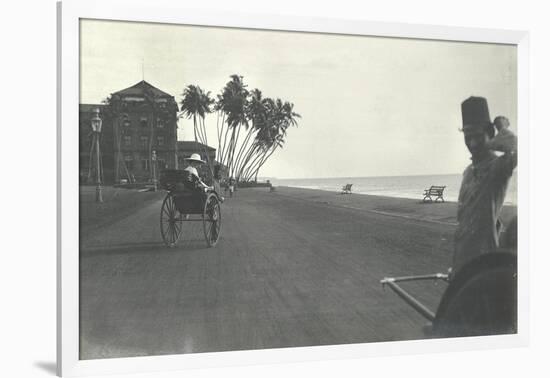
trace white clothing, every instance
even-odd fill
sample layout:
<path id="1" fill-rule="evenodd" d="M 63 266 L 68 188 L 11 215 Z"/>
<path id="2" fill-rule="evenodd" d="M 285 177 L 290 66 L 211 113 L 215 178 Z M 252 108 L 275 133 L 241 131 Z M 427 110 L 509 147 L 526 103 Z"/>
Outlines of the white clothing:
<path id="1" fill-rule="evenodd" d="M 190 173 L 194 175 L 198 178 L 199 178 L 198 172 L 196 168 L 190 165 L 189 166 L 184 169 L 184 170 L 189 172 Z"/>
<path id="2" fill-rule="evenodd" d="M 198 180 L 200 186 L 206 189 L 207 188 L 209 188 L 209 186 L 202 181 L 200 177 L 196 168 L 190 165 L 183 170 L 186 171 L 195 176 Z"/>

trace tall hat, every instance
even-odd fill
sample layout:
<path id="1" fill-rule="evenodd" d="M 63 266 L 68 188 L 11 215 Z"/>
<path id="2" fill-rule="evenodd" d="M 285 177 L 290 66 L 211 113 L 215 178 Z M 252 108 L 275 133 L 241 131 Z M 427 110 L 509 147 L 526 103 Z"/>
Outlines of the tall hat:
<path id="1" fill-rule="evenodd" d="M 489 110 L 487 100 L 483 97 L 476 97 L 472 96 L 462 102 L 461 107 L 462 113 L 463 129 L 476 129 L 488 132 L 490 137 L 494 137 L 495 131 L 489 114 Z"/>

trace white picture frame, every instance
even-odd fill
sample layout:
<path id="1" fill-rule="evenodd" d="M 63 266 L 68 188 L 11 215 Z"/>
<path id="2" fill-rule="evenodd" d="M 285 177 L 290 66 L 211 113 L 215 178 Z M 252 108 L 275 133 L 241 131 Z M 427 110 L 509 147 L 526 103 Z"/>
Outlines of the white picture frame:
<path id="1" fill-rule="evenodd" d="M 188 9 L 179 5 L 177 1 L 150 1 L 139 0 L 102 2 L 66 1 L 58 4 L 58 204 L 58 249 L 57 253 L 58 327 L 57 353 L 58 357 L 58 375 L 67 376 L 136 373 L 228 366 L 336 359 L 447 351 L 477 350 L 528 345 L 529 292 L 528 281 L 529 250 L 528 231 L 529 227 L 527 187 L 523 184 L 529 182 L 528 154 L 521 151 L 529 151 L 528 87 L 529 39 L 527 32 L 518 31 L 384 23 L 352 20 L 294 17 L 269 14 L 251 14 L 235 12 L 217 12 Z M 73 126 L 78 124 L 79 81 L 79 19 L 101 19 L 244 28 L 344 34 L 506 44 L 517 45 L 518 79 L 518 132 L 519 137 L 518 190 L 519 237 L 518 254 L 518 333 L 513 335 L 472 338 L 407 341 L 330 346 L 276 349 L 145 357 L 120 358 L 93 360 L 79 360 L 78 303 L 78 245 L 78 128 Z"/>

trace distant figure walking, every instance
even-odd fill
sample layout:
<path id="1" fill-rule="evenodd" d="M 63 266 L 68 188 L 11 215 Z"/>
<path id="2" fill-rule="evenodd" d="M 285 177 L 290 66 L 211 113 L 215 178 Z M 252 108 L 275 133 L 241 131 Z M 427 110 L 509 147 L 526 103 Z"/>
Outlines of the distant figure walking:
<path id="1" fill-rule="evenodd" d="M 501 228 L 499 217 L 510 178 L 517 165 L 517 137 L 508 129 L 509 123 L 507 118 L 500 116 L 495 119 L 493 124 L 490 120 L 488 105 L 486 99 L 481 97 L 470 97 L 462 103 L 462 112 L 464 141 L 466 146 L 471 154 L 472 163 L 465 168 L 459 195 L 457 216 L 458 224 L 454 239 L 454 251 L 451 272 L 455 273 L 463 266 L 477 256 L 497 250 Z M 499 156 L 493 151 L 499 151 L 503 154 Z M 495 127 L 498 133 L 495 137 Z"/>
<path id="2" fill-rule="evenodd" d="M 228 183 L 228 187 L 230 198 L 231 196 L 232 198 L 235 187 L 235 179 L 232 177 L 230 177 Z"/>
<path id="3" fill-rule="evenodd" d="M 218 195 L 219 196 L 221 196 L 221 186 L 220 181 L 222 180 L 221 173 L 221 166 L 217 164 L 214 168 L 214 172 L 212 185 L 213 189 Z M 223 196 L 222 199 L 223 201 Z"/>

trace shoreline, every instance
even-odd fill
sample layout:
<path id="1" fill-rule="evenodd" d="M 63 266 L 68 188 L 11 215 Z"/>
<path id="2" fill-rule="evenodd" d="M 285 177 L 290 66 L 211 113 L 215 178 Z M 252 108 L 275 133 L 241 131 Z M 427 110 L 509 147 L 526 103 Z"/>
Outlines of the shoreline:
<path id="1" fill-rule="evenodd" d="M 362 211 L 366 211 L 377 214 L 421 221 L 451 225 L 456 227 L 457 201 L 433 202 L 423 202 L 421 198 L 395 197 L 360 193 L 344 194 L 328 190 L 307 188 L 290 186 L 277 186 L 273 194 L 312 202 L 354 210 Z M 504 224 L 507 224 L 513 217 L 517 215 L 517 205 L 511 204 L 504 204 L 500 216 Z M 253 190 L 263 190 L 258 188 Z"/>
<path id="2" fill-rule="evenodd" d="M 418 195 L 414 197 L 405 195 L 393 195 L 375 194 L 357 191 L 351 193 L 363 196 L 382 197 L 386 198 L 405 199 L 420 201 L 422 200 L 422 195 Z M 339 194 L 338 190 L 332 189 L 326 189 L 314 187 L 295 185 L 297 186 L 285 185 L 273 185 L 273 187 L 290 188 L 319 191 L 330 193 L 334 193 Z M 516 207 L 517 209 L 517 204 L 510 201 L 506 202 L 506 200 L 502 206 Z M 453 198 L 449 200 L 445 199 L 445 203 L 457 203 L 459 200 Z"/>
<path id="3" fill-rule="evenodd" d="M 274 186 L 282 186 L 316 190 L 322 190 L 332 192 L 340 192 L 344 184 L 353 184 L 352 191 L 355 194 L 382 196 L 399 198 L 422 199 L 424 190 L 432 185 L 446 186 L 444 197 L 447 202 L 457 202 L 458 200 L 462 178 L 462 174 L 442 174 L 440 175 L 421 175 L 399 176 L 361 177 L 323 178 L 301 179 L 274 179 L 271 181 Z M 517 194 L 517 177 L 515 173 L 512 177 L 507 191 L 507 195 L 504 200 L 505 205 L 516 206 L 518 201 Z"/>
<path id="4" fill-rule="evenodd" d="M 394 195 L 374 194 L 371 192 L 368 193 L 359 191 L 353 191 L 352 194 L 355 194 L 365 196 L 381 197 L 390 198 L 406 199 L 413 200 L 421 200 L 420 196 L 417 195 L 416 197 L 408 196 L 404 194 L 402 195 Z M 285 187 L 292 188 L 310 190 L 318 190 L 333 193 L 338 191 L 336 190 L 326 189 L 314 187 L 303 186 L 299 186 L 281 185 L 281 187 Z M 458 201 L 453 198 L 449 200 L 445 199 L 445 203 L 457 203 Z M 510 205 L 514 205 L 511 202 Z"/>

